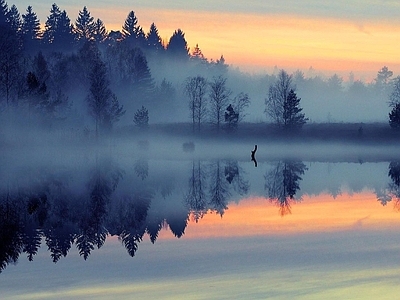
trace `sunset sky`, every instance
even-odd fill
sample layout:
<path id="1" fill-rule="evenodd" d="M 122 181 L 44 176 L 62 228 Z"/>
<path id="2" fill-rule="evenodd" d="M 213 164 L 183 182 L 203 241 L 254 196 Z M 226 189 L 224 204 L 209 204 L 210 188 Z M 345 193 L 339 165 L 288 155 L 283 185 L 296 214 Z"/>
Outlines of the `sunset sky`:
<path id="1" fill-rule="evenodd" d="M 275 66 L 293 71 L 299 68 L 305 71 L 311 67 L 328 75 L 339 72 L 345 79 L 351 70 L 358 78 L 373 78 L 379 69 L 386 64 L 397 76 L 400 72 L 400 57 L 398 50 L 400 39 L 400 5 L 399 1 L 355 0 L 320 1 L 314 0 L 297 1 L 293 0 L 272 1 L 268 0 L 234 1 L 211 0 L 193 1 L 166 1 L 157 0 L 149 1 L 139 0 L 134 2 L 126 0 L 115 2 L 101 0 L 97 1 L 89 0 L 85 2 L 73 0 L 55 2 L 62 10 L 66 10 L 73 23 L 85 4 L 93 17 L 103 19 L 109 31 L 120 29 L 129 11 L 133 10 L 145 32 L 149 31 L 150 23 L 155 22 L 162 38 L 167 41 L 175 29 L 180 28 L 185 32 L 188 44 L 193 49 L 197 42 L 207 58 L 218 59 L 222 53 L 228 63 L 246 71 L 271 72 Z M 41 22 L 45 22 L 53 2 L 41 0 L 33 2 L 28 0 L 19 0 L 15 2 L 8 1 L 8 5 L 16 4 L 21 14 L 25 12 L 27 6 L 32 5 Z"/>

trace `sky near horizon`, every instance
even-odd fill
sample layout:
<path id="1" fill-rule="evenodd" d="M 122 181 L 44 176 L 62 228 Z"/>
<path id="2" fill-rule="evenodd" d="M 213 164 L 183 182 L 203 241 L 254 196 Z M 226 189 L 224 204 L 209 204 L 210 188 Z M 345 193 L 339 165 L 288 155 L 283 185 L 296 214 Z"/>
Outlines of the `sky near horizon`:
<path id="1" fill-rule="evenodd" d="M 151 22 L 156 24 L 163 39 L 167 41 L 175 29 L 180 28 L 184 31 L 189 47 L 193 49 L 197 43 L 208 59 L 217 59 L 223 54 L 227 63 L 247 72 L 272 72 L 275 66 L 291 71 L 298 69 L 307 71 L 310 67 L 329 76 L 337 72 L 345 79 L 352 70 L 357 79 L 371 80 L 382 66 L 387 66 L 393 71 L 395 76 L 400 75 L 400 57 L 397 50 L 400 42 L 400 2 L 391 0 L 349 0 L 327 1 L 307 0 L 299 2 L 294 0 L 276 1 L 272 0 L 228 1 L 219 0 L 185 1 L 156 0 L 150 1 L 139 0 L 134 2 L 122 0 L 117 3 L 103 0 L 82 2 L 74 0 L 68 1 L 56 1 L 61 10 L 66 10 L 72 22 L 76 20 L 79 11 L 86 5 L 92 16 L 103 20 L 108 30 L 120 30 L 129 11 L 133 10 L 145 32 L 148 32 Z M 22 15 L 25 11 L 27 6 L 31 4 L 43 25 L 46 20 L 53 1 L 37 1 L 20 0 L 12 2 L 7 0 L 9 6 L 15 4 Z"/>

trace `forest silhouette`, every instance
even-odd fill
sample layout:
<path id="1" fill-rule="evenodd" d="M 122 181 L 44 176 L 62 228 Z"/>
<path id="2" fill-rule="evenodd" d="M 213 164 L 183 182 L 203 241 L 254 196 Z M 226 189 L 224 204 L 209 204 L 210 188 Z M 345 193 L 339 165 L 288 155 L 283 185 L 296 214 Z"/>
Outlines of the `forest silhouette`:
<path id="1" fill-rule="evenodd" d="M 373 82 L 365 83 L 350 74 L 348 83 L 336 74 L 328 78 L 321 76 L 311 68 L 306 74 L 299 70 L 291 74 L 279 69 L 271 75 L 255 76 L 239 72 L 225 62 L 223 55 L 216 59 L 209 59 L 204 56 L 198 44 L 191 50 L 186 40 L 184 31 L 178 28 L 172 34 L 168 41 L 162 40 L 154 22 L 146 33 L 133 10 L 128 13 L 120 31 L 108 31 L 102 21 L 93 17 L 85 5 L 75 21 L 71 20 L 67 12 L 54 3 L 51 7 L 43 28 L 31 5 L 21 15 L 15 5 L 9 6 L 4 0 L 0 0 L 0 104 L 5 138 L 10 137 L 9 128 L 41 128 L 71 132 L 84 138 L 97 137 L 113 132 L 118 123 L 120 129 L 129 126 L 145 129 L 149 124 L 191 122 L 193 132 L 211 128 L 218 132 L 221 128 L 230 134 L 237 131 L 249 115 L 265 111 L 266 122 L 293 132 L 317 118 L 329 124 L 337 122 L 337 117 L 343 117 L 360 128 L 360 124 L 369 120 L 384 120 L 394 129 L 398 128 L 400 79 L 386 66 L 379 70 Z M 363 108 L 370 108 L 363 121 Z M 324 113 L 316 112 L 318 106 Z M 369 131 L 362 131 L 367 137 Z"/>
<path id="2" fill-rule="evenodd" d="M 98 155 L 91 164 L 86 166 L 52 169 L 42 166 L 24 167 L 18 172 L 9 172 L 0 192 L 0 269 L 4 270 L 8 264 L 17 262 L 23 253 L 29 261 L 33 260 L 42 246 L 47 246 L 52 262 L 65 258 L 74 246 L 85 261 L 95 249 L 102 248 L 108 236 L 117 236 L 129 255 L 133 257 L 139 249 L 141 241 L 147 236 L 154 245 L 161 230 L 168 230 L 177 238 L 184 236 L 186 227 L 190 221 L 197 223 L 207 214 L 217 214 L 223 217 L 231 202 L 238 198 L 245 198 L 251 190 L 251 181 L 239 162 L 234 160 L 217 160 L 209 161 L 193 159 L 183 170 L 184 176 L 177 175 L 169 167 L 149 168 L 148 159 L 144 156 L 136 160 L 129 173 L 118 165 L 107 155 Z M 292 204 L 302 201 L 301 184 L 302 178 L 308 169 L 302 161 L 285 159 L 280 161 L 270 162 L 263 178 L 266 206 L 270 203 L 278 206 L 278 214 L 282 216 L 292 213 Z M 376 196 L 383 206 L 392 201 L 399 210 L 400 196 L 400 170 L 398 161 L 391 161 L 388 167 L 389 182 L 386 187 L 376 190 Z M 335 198 L 341 188 L 326 182 L 330 194 Z M 362 191 L 363 186 L 352 186 L 353 192 Z M 319 194 L 327 191 L 325 186 L 319 186 Z M 183 178 L 179 188 L 175 178 Z M 178 192 L 183 188 L 185 193 Z"/>

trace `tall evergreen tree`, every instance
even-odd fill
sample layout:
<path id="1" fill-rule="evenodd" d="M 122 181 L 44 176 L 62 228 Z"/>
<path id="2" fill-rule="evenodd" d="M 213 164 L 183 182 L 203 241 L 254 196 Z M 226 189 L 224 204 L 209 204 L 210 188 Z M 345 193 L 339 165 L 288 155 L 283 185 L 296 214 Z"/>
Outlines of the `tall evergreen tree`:
<path id="1" fill-rule="evenodd" d="M 107 31 L 105 26 L 102 20 L 98 19 L 94 22 L 93 39 L 94 41 L 99 44 L 103 43 L 107 38 Z"/>
<path id="2" fill-rule="evenodd" d="M 266 107 L 265 111 L 268 117 L 270 117 L 277 126 L 286 129 L 299 129 L 305 124 L 308 119 L 301 112 L 302 110 L 299 106 L 300 100 L 294 91 L 295 90 L 292 83 L 292 76 L 287 74 L 284 70 L 281 70 L 278 75 L 276 82 L 269 87 L 268 97 L 265 101 Z"/>
<path id="3" fill-rule="evenodd" d="M 34 11 L 33 13 L 32 6 L 28 6 L 25 14 L 22 15 L 22 32 L 23 38 L 26 48 L 30 48 L 30 46 L 34 43 L 38 41 L 40 37 L 40 22 L 35 12 Z"/>
<path id="4" fill-rule="evenodd" d="M 73 27 L 67 14 L 65 10 L 61 11 L 59 7 L 55 4 L 53 4 L 49 15 L 45 24 L 45 28 L 43 34 L 43 42 L 48 45 L 52 45 L 56 50 L 61 49 L 68 49 L 72 46 L 73 42 Z"/>
<path id="5" fill-rule="evenodd" d="M 72 46 L 74 41 L 73 30 L 74 28 L 65 10 L 64 9 L 61 13 L 58 26 L 57 39 L 57 46 L 68 49 Z"/>
<path id="6" fill-rule="evenodd" d="M 125 113 L 122 106 L 120 106 L 115 96 L 110 89 L 110 83 L 107 74 L 106 65 L 99 59 L 94 63 L 90 78 L 90 85 L 89 94 L 87 98 L 90 113 L 94 117 L 95 121 L 96 137 L 98 137 L 99 130 L 110 129 L 114 122 L 118 121 L 121 116 Z"/>
<path id="7" fill-rule="evenodd" d="M 139 25 L 138 24 L 138 20 L 133 11 L 130 11 L 126 19 L 122 28 L 122 32 L 124 40 L 128 42 L 133 46 L 135 47 L 139 47 L 144 46 L 145 42 L 146 41 L 144 32 L 141 26 Z"/>
<path id="8" fill-rule="evenodd" d="M 17 29 L 20 23 L 20 18 L 15 6 L 10 14 L 8 8 L 6 1 L 0 0 L 0 96 L 0 100 L 5 99 L 7 106 L 9 105 L 11 100 L 15 100 L 17 98 L 19 82 L 21 78 L 20 74 L 21 68 L 21 50 L 22 46 L 19 29 Z"/>
<path id="9" fill-rule="evenodd" d="M 389 124 L 392 129 L 400 130 L 400 103 L 396 103 L 389 114 Z"/>
<path id="10" fill-rule="evenodd" d="M 300 129 L 307 121 L 309 119 L 305 117 L 304 113 L 301 113 L 302 109 L 300 106 L 299 107 L 301 98 L 297 98 L 297 96 L 293 89 L 291 89 L 284 103 L 283 119 L 284 123 L 283 122 L 284 129 L 292 130 L 296 129 Z"/>
<path id="11" fill-rule="evenodd" d="M 9 9 L 8 8 L 7 2 L 4 0 L 0 0 L 0 28 L 8 25 L 8 21 L 7 17 Z"/>
<path id="12" fill-rule="evenodd" d="M 20 14 L 16 6 L 14 5 L 12 5 L 7 15 L 8 22 L 11 29 L 11 30 L 19 36 L 21 32 L 22 22 Z"/>
<path id="13" fill-rule="evenodd" d="M 162 40 L 159 34 L 158 29 L 155 24 L 156 23 L 152 23 L 150 27 L 150 29 L 147 35 L 146 34 L 147 43 L 150 49 L 155 51 L 157 52 L 163 50 L 164 50 L 164 48 L 162 44 Z"/>
<path id="14" fill-rule="evenodd" d="M 134 87 L 139 94 L 145 101 L 149 99 L 154 89 L 154 84 L 149 67 L 148 66 L 147 60 L 142 51 L 137 51 L 134 60 L 134 72 L 133 83 Z"/>
<path id="15" fill-rule="evenodd" d="M 54 42 L 58 28 L 59 20 L 61 15 L 61 11 L 59 7 L 54 3 L 51 8 L 50 13 L 50 14 L 47 18 L 45 25 L 45 28 L 43 34 L 43 42 L 46 44 L 51 44 Z"/>
<path id="16" fill-rule="evenodd" d="M 185 60 L 189 58 L 189 50 L 185 36 L 184 32 L 180 29 L 177 29 L 173 34 L 170 39 L 166 50 L 169 55 L 174 58 L 182 60 Z"/>
<path id="17" fill-rule="evenodd" d="M 198 45 L 197 43 L 196 45 L 192 52 L 191 57 L 190 57 L 193 61 L 203 63 L 207 62 L 207 60 L 204 56 L 201 50 Z"/>
<path id="18" fill-rule="evenodd" d="M 82 11 L 79 11 L 79 14 L 77 19 L 75 23 L 75 35 L 77 40 L 80 41 L 85 41 L 94 40 L 94 36 L 95 24 L 93 16 L 92 18 L 89 11 L 88 11 L 86 6 L 84 6 Z"/>

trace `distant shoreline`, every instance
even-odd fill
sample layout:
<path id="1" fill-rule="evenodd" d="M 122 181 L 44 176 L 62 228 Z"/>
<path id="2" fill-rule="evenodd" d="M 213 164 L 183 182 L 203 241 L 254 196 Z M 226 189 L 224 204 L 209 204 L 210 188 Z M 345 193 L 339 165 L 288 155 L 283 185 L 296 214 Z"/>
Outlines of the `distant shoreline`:
<path id="1" fill-rule="evenodd" d="M 229 141 L 242 140 L 282 142 L 305 142 L 337 142 L 362 144 L 364 143 L 395 144 L 400 143 L 400 130 L 393 130 L 388 123 L 380 122 L 374 123 L 315 123 L 307 124 L 300 130 L 296 132 L 291 132 L 278 128 L 272 124 L 264 123 L 241 123 L 236 131 L 229 132 L 225 129 L 220 129 L 218 132 L 212 124 L 206 124 L 202 125 L 200 132 L 196 129 L 193 133 L 192 123 L 177 123 L 151 124 L 145 132 L 133 126 L 129 126 L 116 129 L 116 136 L 135 135 L 167 135 L 178 136 L 197 139 L 225 140 Z"/>

